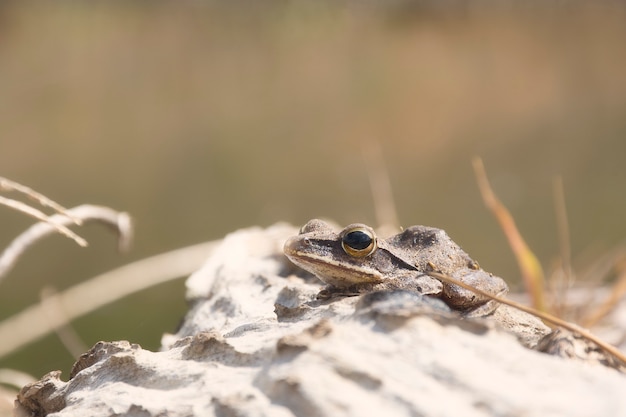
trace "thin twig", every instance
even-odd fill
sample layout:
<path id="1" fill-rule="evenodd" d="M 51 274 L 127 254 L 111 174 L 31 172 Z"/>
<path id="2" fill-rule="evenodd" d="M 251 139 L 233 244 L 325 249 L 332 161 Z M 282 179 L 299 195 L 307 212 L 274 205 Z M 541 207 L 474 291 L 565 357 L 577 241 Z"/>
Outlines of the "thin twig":
<path id="1" fill-rule="evenodd" d="M 431 276 L 447 283 L 456 285 L 471 291 L 482 296 L 503 304 L 507 305 L 536 316 L 546 321 L 576 333 L 596 344 L 603 350 L 621 361 L 626 367 L 626 355 L 615 347 L 605 342 L 594 335 L 587 330 L 573 323 L 568 322 L 543 311 L 540 311 L 508 299 L 493 295 L 447 275 L 436 272 L 426 272 Z"/>
<path id="2" fill-rule="evenodd" d="M 481 158 L 474 158 L 473 163 L 476 178 L 484 203 L 496 218 L 507 238 L 518 263 L 522 277 L 536 309 L 541 310 L 545 310 L 543 291 L 544 274 L 539 262 L 524 240 L 519 231 L 511 214 L 495 195 L 490 185 Z"/>
<path id="3" fill-rule="evenodd" d="M 21 255 L 35 243 L 58 230 L 59 226 L 65 227 L 64 224 L 72 224 L 73 220 L 65 215 L 58 214 L 48 218 L 47 216 L 42 222 L 33 225 L 13 240 L 0 256 L 0 282 L 13 267 Z M 66 211 L 74 218 L 80 219 L 81 222 L 100 222 L 113 228 L 119 234 L 118 244 L 121 250 L 126 250 L 132 240 L 132 227 L 130 216 L 126 213 L 116 211 L 107 207 L 87 205 L 82 205 Z"/>

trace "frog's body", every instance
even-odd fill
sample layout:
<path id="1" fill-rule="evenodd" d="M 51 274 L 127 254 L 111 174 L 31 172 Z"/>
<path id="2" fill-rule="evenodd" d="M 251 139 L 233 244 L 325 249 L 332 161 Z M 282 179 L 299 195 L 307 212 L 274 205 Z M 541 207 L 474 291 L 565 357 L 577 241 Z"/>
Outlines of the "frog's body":
<path id="1" fill-rule="evenodd" d="M 439 297 L 452 308 L 474 316 L 488 314 L 498 308 L 496 303 L 458 286 L 444 283 L 427 274 L 433 271 L 451 276 L 491 294 L 502 295 L 509 291 L 506 283 L 501 279 L 483 270 L 441 229 L 423 226 L 413 226 L 387 239 L 378 238 L 371 227 L 361 224 L 351 224 L 338 233 L 334 232 L 331 226 L 320 220 L 310 220 L 301 230 L 299 235 L 292 237 L 285 243 L 284 252 L 291 261 L 314 274 L 329 286 L 319 294 L 327 297 L 336 294 L 347 295 L 380 290 L 402 289 Z"/>

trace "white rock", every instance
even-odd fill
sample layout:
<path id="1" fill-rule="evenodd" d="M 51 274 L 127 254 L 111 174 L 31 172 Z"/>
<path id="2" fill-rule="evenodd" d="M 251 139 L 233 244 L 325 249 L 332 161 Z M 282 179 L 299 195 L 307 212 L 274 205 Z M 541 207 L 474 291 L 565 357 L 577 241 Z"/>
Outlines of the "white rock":
<path id="1" fill-rule="evenodd" d="M 555 416 L 626 415 L 626 376 L 610 368 L 561 359 L 530 350 L 492 319 L 459 320 L 455 315 L 437 308 L 438 301 L 403 292 L 378 294 L 321 302 L 314 299 L 321 286 L 317 279 L 296 269 L 282 256 L 282 242 L 298 230 L 286 225 L 277 225 L 264 230 L 258 228 L 239 231 L 227 236 L 202 269 L 188 278 L 187 287 L 192 306 L 178 334 L 164 336 L 162 352 L 150 352 L 125 342 L 99 343 L 76 363 L 68 382 L 61 381 L 56 371 L 21 390 L 17 415 L 84 416 L 343 416 Z M 543 332 L 539 323 L 526 317 L 520 327 L 504 326 L 517 333 L 530 329 L 524 343 L 532 345 Z"/>

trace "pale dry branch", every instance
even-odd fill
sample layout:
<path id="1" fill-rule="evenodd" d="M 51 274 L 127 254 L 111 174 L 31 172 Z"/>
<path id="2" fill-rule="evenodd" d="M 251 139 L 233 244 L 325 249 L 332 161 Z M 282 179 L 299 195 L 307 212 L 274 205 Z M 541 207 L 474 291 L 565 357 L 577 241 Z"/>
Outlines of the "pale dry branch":
<path id="1" fill-rule="evenodd" d="M 198 269 L 220 241 L 211 241 L 183 248 L 141 260 L 105 273 L 49 297 L 0 323 L 0 358 L 5 356 L 45 336 L 59 326 L 131 294 L 174 279 L 187 276 Z M 49 304 L 62 308 L 65 313 L 63 317 L 48 317 Z"/>
<path id="2" fill-rule="evenodd" d="M 132 224 L 129 214 L 122 212 L 118 212 L 107 207 L 87 205 L 82 205 L 65 211 L 71 216 L 71 218 L 64 214 L 59 214 L 47 217 L 39 223 L 33 225 L 13 240 L 0 256 L 0 281 L 11 270 L 21 255 L 31 246 L 38 241 L 47 236 L 54 233 L 58 230 L 58 226 L 63 226 L 74 223 L 74 218 L 78 219 L 82 222 L 98 222 L 106 225 L 114 229 L 119 236 L 118 245 L 121 250 L 126 250 L 132 240 Z"/>
<path id="3" fill-rule="evenodd" d="M 19 389 L 27 384 L 35 382 L 36 378 L 24 372 L 19 371 L 12 369 L 0 368 L 0 384 L 5 385 L 9 385 Z"/>

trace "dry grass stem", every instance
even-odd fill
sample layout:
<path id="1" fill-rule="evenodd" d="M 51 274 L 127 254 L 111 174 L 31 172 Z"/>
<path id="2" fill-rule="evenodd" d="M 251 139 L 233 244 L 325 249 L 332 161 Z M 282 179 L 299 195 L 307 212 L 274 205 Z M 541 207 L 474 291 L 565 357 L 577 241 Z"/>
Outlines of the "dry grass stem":
<path id="1" fill-rule="evenodd" d="M 7 179 L 3 177 L 0 177 L 0 191 L 15 191 L 21 193 L 34 200 L 44 207 L 49 207 L 61 214 L 64 214 L 72 219 L 72 216 L 64 207 L 42 194 L 30 188 L 16 182 Z M 81 225 L 81 220 L 77 218 L 73 219 L 77 225 Z"/>
<path id="2" fill-rule="evenodd" d="M 379 142 L 372 140 L 365 144 L 362 149 L 363 157 L 365 161 L 378 225 L 382 231 L 381 235 L 385 236 L 396 232 L 399 228 L 399 223 L 393 195 L 391 182 L 384 161 L 381 148 Z"/>
<path id="3" fill-rule="evenodd" d="M 7 206 L 37 219 L 50 225 L 58 232 L 75 241 L 79 245 L 83 247 L 87 247 L 87 242 L 67 227 L 63 223 L 59 223 L 53 219 L 54 216 L 50 217 L 39 210 L 19 201 L 10 199 L 0 196 L 0 204 Z M 73 224 L 77 224 L 74 220 L 64 215 L 69 221 L 66 223 Z"/>
<path id="4" fill-rule="evenodd" d="M 186 276 L 197 270 L 205 261 L 210 253 L 220 241 L 213 241 L 194 245 L 141 260 L 105 273 L 58 293 L 51 295 L 40 302 L 5 320 L 0 323 L 0 359 L 26 345 L 43 337 L 55 329 L 81 316 L 128 295 L 177 278 Z M 48 312 L 52 309 L 63 309 L 64 315 L 49 317 Z"/>
<path id="5" fill-rule="evenodd" d="M 431 276 L 447 283 L 457 285 L 480 295 L 536 316 L 543 320 L 571 331 L 579 334 L 583 337 L 597 345 L 607 353 L 615 357 L 626 367 L 626 355 L 615 347 L 605 342 L 594 335 L 587 330 L 573 323 L 568 322 L 550 314 L 524 305 L 508 299 L 493 295 L 446 275 L 435 272 L 427 272 Z"/>
<path id="6" fill-rule="evenodd" d="M 72 218 L 76 218 L 83 222 L 97 222 L 102 223 L 114 229 L 119 235 L 118 244 L 121 249 L 126 249 L 132 240 L 132 225 L 130 217 L 127 213 L 119 212 L 109 208 L 100 206 L 84 205 L 67 210 L 71 218 L 64 214 L 59 214 L 44 218 L 41 222 L 33 225 L 13 240 L 0 256 L 0 282 L 13 267 L 21 255 L 31 246 L 43 238 L 58 231 L 59 226 L 65 227 L 65 225 L 74 223 Z"/>
<path id="7" fill-rule="evenodd" d="M 559 240 L 561 256 L 561 260 L 566 278 L 572 279 L 571 256 L 570 235 L 568 218 L 565 199 L 564 187 L 562 177 L 558 176 L 554 181 L 554 199 L 555 211 L 557 223 Z"/>
<path id="8" fill-rule="evenodd" d="M 518 263 L 524 283 L 532 299 L 532 303 L 537 310 L 545 311 L 544 292 L 544 276 L 542 268 L 538 260 L 526 243 L 516 227 L 515 222 L 511 214 L 495 195 L 490 185 L 481 158 L 474 158 L 473 165 L 477 182 L 485 205 L 492 213 L 499 223 L 506 236 Z"/>
<path id="9" fill-rule="evenodd" d="M 552 312 L 562 312 L 567 302 L 566 297 L 568 288 L 572 285 L 573 279 L 573 271 L 571 265 L 571 252 L 569 224 L 568 220 L 563 182 L 562 177 L 559 176 L 554 179 L 553 188 L 555 214 L 557 225 L 559 241 L 560 255 L 559 269 L 561 273 L 555 275 L 561 279 L 554 283 L 553 294 Z"/>

